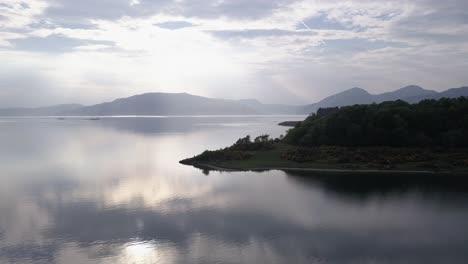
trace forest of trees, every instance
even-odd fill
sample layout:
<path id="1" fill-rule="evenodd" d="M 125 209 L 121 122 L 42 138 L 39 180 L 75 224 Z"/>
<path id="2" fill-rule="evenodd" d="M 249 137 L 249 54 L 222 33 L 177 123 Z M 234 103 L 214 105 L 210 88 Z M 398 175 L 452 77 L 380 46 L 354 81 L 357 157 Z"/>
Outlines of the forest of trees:
<path id="1" fill-rule="evenodd" d="M 455 147 L 468 147 L 468 99 L 464 97 L 454 99 L 424 100 L 417 104 L 409 104 L 403 101 L 394 101 L 377 104 L 346 106 L 348 107 L 320 109 L 316 114 L 312 114 L 305 120 L 289 131 L 284 140 L 289 144 L 305 146 L 335 145 L 342 146 L 393 146 L 398 147 L 415 146 L 430 147 L 434 146 Z"/>

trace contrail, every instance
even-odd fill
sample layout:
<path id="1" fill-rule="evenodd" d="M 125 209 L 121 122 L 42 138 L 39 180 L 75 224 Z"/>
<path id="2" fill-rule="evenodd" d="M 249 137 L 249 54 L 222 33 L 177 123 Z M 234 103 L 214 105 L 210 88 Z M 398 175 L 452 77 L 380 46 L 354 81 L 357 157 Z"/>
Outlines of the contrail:
<path id="1" fill-rule="evenodd" d="M 308 29 L 312 31 L 312 30 L 306 23 L 301 20 L 299 21 Z M 328 45 L 322 40 L 320 40 L 321 44 L 326 45 L 324 46 Z"/>
<path id="2" fill-rule="evenodd" d="M 300 21 L 307 29 L 312 30 L 310 27 L 301 20 Z"/>

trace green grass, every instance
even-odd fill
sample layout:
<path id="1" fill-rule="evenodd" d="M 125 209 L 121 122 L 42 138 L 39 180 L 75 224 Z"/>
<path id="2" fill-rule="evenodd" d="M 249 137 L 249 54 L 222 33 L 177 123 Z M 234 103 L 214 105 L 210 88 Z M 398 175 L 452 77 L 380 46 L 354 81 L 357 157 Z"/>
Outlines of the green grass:
<path id="1" fill-rule="evenodd" d="M 454 149 L 434 150 L 411 148 L 392 148 L 378 147 L 356 148 L 324 147 L 319 147 L 314 150 L 318 158 L 312 161 L 302 162 L 298 162 L 284 158 L 284 153 L 298 149 L 298 147 L 281 143 L 275 143 L 273 149 L 256 151 L 245 151 L 243 152 L 251 154 L 250 158 L 239 160 L 208 160 L 199 161 L 196 157 L 183 161 L 184 164 L 197 166 L 205 164 L 228 169 L 239 170 L 284 168 L 319 169 L 328 170 L 326 169 L 350 170 L 386 170 L 390 171 L 394 170 L 423 171 L 451 171 L 468 172 L 468 151 L 464 149 Z M 412 159 L 412 155 L 418 155 L 418 153 L 424 153 L 432 158 L 430 161 L 418 162 L 406 161 Z M 386 160 L 390 160 L 391 166 L 383 164 L 377 164 L 371 160 L 375 156 L 379 156 L 380 159 Z M 349 156 L 350 162 L 337 162 L 338 156 Z M 356 156 L 365 156 L 368 160 L 355 161 Z M 215 158 L 217 153 L 229 151 L 229 149 L 215 151 Z"/>
<path id="2" fill-rule="evenodd" d="M 289 145 L 281 144 L 276 144 L 274 149 L 264 151 L 248 152 L 254 155 L 252 158 L 244 160 L 237 160 L 221 161 L 213 163 L 213 164 L 221 167 L 241 169 L 257 168 L 284 167 L 312 168 L 333 168 L 328 164 L 322 164 L 314 162 L 305 162 L 301 163 L 287 160 L 281 158 L 282 153 L 295 148 Z"/>

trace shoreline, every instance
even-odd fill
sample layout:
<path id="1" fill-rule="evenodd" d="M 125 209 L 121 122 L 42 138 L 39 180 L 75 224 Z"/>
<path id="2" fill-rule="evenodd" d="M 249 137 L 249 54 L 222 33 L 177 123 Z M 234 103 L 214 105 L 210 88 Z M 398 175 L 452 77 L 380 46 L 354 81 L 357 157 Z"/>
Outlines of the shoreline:
<path id="1" fill-rule="evenodd" d="M 186 164 L 180 163 L 184 165 L 189 165 L 199 169 L 204 169 L 216 171 L 227 172 L 236 172 L 259 171 L 269 171 L 273 170 L 288 171 L 317 172 L 338 174 L 343 173 L 362 173 L 395 174 L 447 174 L 468 175 L 468 171 L 446 171 L 442 170 L 438 171 L 424 170 L 394 170 L 390 169 L 386 170 L 368 169 L 329 169 L 317 168 L 295 167 L 263 167 L 241 168 L 233 168 L 225 167 L 218 165 L 203 163 Z"/>
<path id="2" fill-rule="evenodd" d="M 212 151 L 207 150 L 200 154 L 180 161 L 181 164 L 189 165 L 206 170 L 231 171 L 262 171 L 275 170 L 317 173 L 352 174 L 458 174 L 468 175 L 468 149 L 449 149 L 413 148 L 377 147 L 342 147 L 338 146 L 300 147 L 284 143 L 278 139 L 261 142 L 261 138 L 256 138 L 253 142 L 245 143 L 250 137 L 240 139 L 232 146 Z"/>

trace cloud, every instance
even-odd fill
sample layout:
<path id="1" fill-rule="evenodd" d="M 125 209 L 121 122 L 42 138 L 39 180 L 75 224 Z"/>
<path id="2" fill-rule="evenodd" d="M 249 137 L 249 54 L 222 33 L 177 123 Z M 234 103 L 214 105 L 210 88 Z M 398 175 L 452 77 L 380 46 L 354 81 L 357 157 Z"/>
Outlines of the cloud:
<path id="1" fill-rule="evenodd" d="M 21 28 L 33 23 L 36 16 L 41 14 L 46 6 L 46 3 L 40 0 L 25 0 L 21 1 L 17 0 L 3 0 L 0 4 L 0 11 L 1 15 L 0 24 L 0 29 L 5 30 L 16 28 Z"/>
<path id="2" fill-rule="evenodd" d="M 286 7 L 295 2 L 294 0 L 226 0 L 222 1 L 214 0 L 196 0 L 192 1 L 179 2 L 172 7 L 172 12 L 175 14 L 191 17 L 208 18 L 212 19 L 226 17 L 234 19 L 258 19 L 272 15 L 277 10 Z"/>
<path id="3" fill-rule="evenodd" d="M 305 21 L 301 21 L 296 25 L 296 29 L 326 29 L 341 30 L 345 30 L 348 28 L 338 22 L 328 18 L 323 14 L 309 18 L 303 20 Z"/>
<path id="4" fill-rule="evenodd" d="M 238 38 L 244 38 L 248 39 L 255 38 L 276 37 L 293 36 L 309 36 L 314 35 L 317 33 L 306 30 L 293 30 L 271 29 L 251 29 L 247 30 L 219 30 L 207 31 L 217 37 L 225 39 Z"/>
<path id="5" fill-rule="evenodd" d="M 183 28 L 195 26 L 191 23 L 186 21 L 167 21 L 165 22 L 155 23 L 154 25 L 158 27 L 166 29 L 175 30 Z"/>
<path id="6" fill-rule="evenodd" d="M 78 1 L 70 0 L 51 0 L 49 6 L 45 11 L 45 16 L 57 21 L 74 22 L 80 22 L 85 21 L 88 19 L 100 19 L 111 20 L 118 19 L 124 16 L 145 16 L 158 11 L 158 9 L 172 2 L 168 0 L 142 1 L 138 4 L 132 5 L 129 0 L 101 0 L 103 1 L 85 0 Z"/>
<path id="7" fill-rule="evenodd" d="M 218 18 L 225 17 L 237 19 L 256 19 L 271 15 L 274 11 L 290 4 L 295 1 L 289 0 L 226 0 L 222 1 L 214 0 L 199 0 L 187 1 L 165 0 L 141 0 L 137 1 L 121 0 L 105 0 L 101 1 L 85 0 L 80 1 L 68 0 L 51 0 L 49 7 L 45 10 L 45 15 L 59 21 L 82 21 L 88 19 L 101 19 L 112 20 L 121 18 L 125 16 L 132 17 L 148 17 L 162 12 L 168 14 L 188 17 L 207 18 L 213 19 Z"/>
<path id="8" fill-rule="evenodd" d="M 60 53 L 69 52 L 76 48 L 91 45 L 103 45 L 110 46 L 114 44 L 109 41 L 84 40 L 67 37 L 63 35 L 50 35 L 45 37 L 34 37 L 15 39 L 10 41 L 14 46 L 14 48 L 25 51 L 43 52 L 52 53 Z"/>
<path id="9" fill-rule="evenodd" d="M 86 30 L 93 29 L 97 29 L 96 25 L 91 23 L 92 22 L 79 22 L 73 23 L 75 22 L 67 23 L 54 23 L 50 21 L 45 19 L 46 20 L 40 20 L 34 23 L 29 25 L 32 29 L 39 29 L 37 30 L 44 29 L 55 29 L 59 28 L 76 29 L 82 29 Z"/>
<path id="10" fill-rule="evenodd" d="M 147 91 L 186 92 L 209 96 L 249 97 L 266 94 L 262 101 L 281 102 L 282 98 L 298 102 L 295 98 L 303 98 L 312 103 L 329 94 L 355 86 L 366 88 L 373 92 L 388 91 L 413 83 L 437 90 L 465 85 L 468 81 L 460 72 L 460 67 L 466 67 L 465 59 L 468 55 L 468 3 L 463 0 L 436 1 L 432 0 L 359 1 L 321 0 L 312 1 L 290 0 L 203 0 L 187 1 L 165 0 L 106 0 L 102 1 L 46 0 L 5 0 L 0 7 L 0 57 L 8 56 L 18 61 L 27 61 L 31 54 L 45 54 L 44 63 L 69 77 L 62 85 L 71 90 L 81 89 L 86 98 L 109 98 Z M 63 63 L 58 60 L 59 56 L 73 61 L 74 65 L 64 72 Z M 54 81 L 61 78 L 54 77 L 53 70 L 48 70 L 46 76 Z M 231 89 L 242 93 L 236 96 Z M 276 93 L 265 93 L 269 88 Z M 235 89 L 236 83 L 243 86 Z M 401 74 L 391 74 L 396 70 Z"/>

